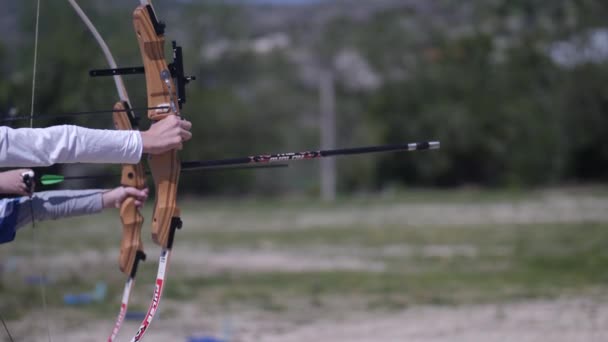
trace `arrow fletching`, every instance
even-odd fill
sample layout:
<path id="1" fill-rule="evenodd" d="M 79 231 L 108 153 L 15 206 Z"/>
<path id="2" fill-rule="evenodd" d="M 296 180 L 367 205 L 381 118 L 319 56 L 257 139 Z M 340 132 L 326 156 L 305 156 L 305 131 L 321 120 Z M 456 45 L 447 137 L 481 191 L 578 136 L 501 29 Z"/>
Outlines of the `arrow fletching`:
<path id="1" fill-rule="evenodd" d="M 65 177 L 61 175 L 56 175 L 44 174 L 46 175 L 42 175 L 40 179 L 40 183 L 43 185 L 52 185 L 60 183 L 64 181 Z"/>

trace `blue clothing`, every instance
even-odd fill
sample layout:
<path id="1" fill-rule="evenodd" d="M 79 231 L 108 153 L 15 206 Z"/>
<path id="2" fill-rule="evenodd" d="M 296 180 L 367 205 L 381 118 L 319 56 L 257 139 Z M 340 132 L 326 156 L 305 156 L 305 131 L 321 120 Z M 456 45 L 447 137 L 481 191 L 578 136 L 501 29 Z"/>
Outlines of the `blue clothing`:
<path id="1" fill-rule="evenodd" d="M 18 218 L 21 207 L 24 203 L 20 203 L 19 198 L 14 198 L 10 199 L 4 199 L 0 201 L 3 213 L 5 214 L 0 217 L 0 244 L 10 242 L 14 240 L 16 235 L 17 225 Z"/>

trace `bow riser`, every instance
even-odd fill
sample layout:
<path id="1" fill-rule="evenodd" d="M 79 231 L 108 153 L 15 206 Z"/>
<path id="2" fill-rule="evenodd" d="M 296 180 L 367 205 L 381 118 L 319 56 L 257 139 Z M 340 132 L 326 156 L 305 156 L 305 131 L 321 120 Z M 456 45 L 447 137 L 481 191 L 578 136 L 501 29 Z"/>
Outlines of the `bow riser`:
<path id="1" fill-rule="evenodd" d="M 181 59 L 181 51 L 174 43 L 174 54 L 180 58 L 170 69 L 165 60 L 164 47 L 164 25 L 158 21 L 150 3 L 137 7 L 133 15 L 133 22 L 145 70 L 147 95 L 149 107 L 169 107 L 171 111 L 161 110 L 148 110 L 148 117 L 153 121 L 163 120 L 170 115 L 179 115 L 180 102 L 175 84 L 174 77 L 178 79 L 181 90 L 188 81 L 183 75 L 183 65 Z M 163 154 L 150 156 L 148 160 L 149 167 L 154 180 L 156 192 L 156 200 L 153 214 L 152 229 L 152 235 L 153 241 L 162 247 L 159 263 L 155 290 L 152 301 L 145 317 L 131 342 L 141 341 L 159 308 L 160 301 L 162 297 L 164 283 L 174 237 L 175 231 L 181 227 L 180 212 L 176 205 L 178 181 L 181 170 L 181 166 L 176 149 Z M 185 99 L 184 93 L 180 98 Z"/>
<path id="2" fill-rule="evenodd" d="M 162 26 L 157 20 L 151 7 L 147 5 L 137 7 L 133 15 L 133 22 L 144 66 L 149 107 L 167 107 L 171 109 L 169 113 L 165 110 L 148 110 L 148 117 L 153 121 L 159 121 L 170 115 L 179 115 L 179 106 L 176 87 L 165 58 L 164 47 L 165 40 L 162 30 Z M 156 201 L 153 215 L 152 228 L 152 240 L 164 248 L 168 248 L 172 220 L 177 216 L 176 206 L 178 182 L 181 169 L 177 151 L 173 150 L 160 155 L 150 156 L 148 162 L 155 183 L 156 195 Z"/>
<path id="3" fill-rule="evenodd" d="M 155 27 L 156 19 L 152 19 L 149 11 L 146 6 L 140 6 L 133 12 L 133 22 L 142 57 L 147 89 L 148 104 L 156 104 L 149 107 L 160 107 L 167 106 L 171 108 L 171 112 L 167 113 L 165 109 L 155 109 L 148 111 L 148 117 L 154 121 L 162 120 L 169 115 L 179 115 L 175 100 L 177 99 L 177 90 L 172 79 L 169 67 L 165 58 L 165 39 L 163 34 L 157 34 Z M 169 78 L 165 80 L 160 75 L 164 72 L 168 72 Z"/>

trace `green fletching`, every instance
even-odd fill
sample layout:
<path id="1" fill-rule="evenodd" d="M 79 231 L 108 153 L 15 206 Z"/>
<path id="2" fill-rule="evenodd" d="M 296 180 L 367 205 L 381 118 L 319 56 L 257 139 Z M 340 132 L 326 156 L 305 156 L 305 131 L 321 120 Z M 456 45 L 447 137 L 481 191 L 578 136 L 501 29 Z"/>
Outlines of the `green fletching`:
<path id="1" fill-rule="evenodd" d="M 60 175 L 50 175 L 46 174 L 48 175 L 42 175 L 40 179 L 41 184 L 44 185 L 52 185 L 60 183 L 64 181 L 64 176 Z"/>

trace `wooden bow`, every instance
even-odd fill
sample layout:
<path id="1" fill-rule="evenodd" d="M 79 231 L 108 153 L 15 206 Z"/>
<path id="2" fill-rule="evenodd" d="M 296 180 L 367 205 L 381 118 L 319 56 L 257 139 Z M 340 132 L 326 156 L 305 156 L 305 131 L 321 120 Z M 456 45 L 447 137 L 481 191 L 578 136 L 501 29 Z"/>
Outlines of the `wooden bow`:
<path id="1" fill-rule="evenodd" d="M 144 66 L 148 104 L 148 118 L 154 122 L 166 119 L 170 115 L 180 116 L 181 105 L 185 102 L 185 85 L 193 78 L 184 76 L 181 48 L 173 41 L 173 61 L 170 65 L 165 61 L 164 46 L 165 42 L 164 33 L 165 25 L 158 20 L 150 1 L 140 0 L 141 5 L 136 8 L 133 14 L 133 22 Z M 152 224 L 152 240 L 162 247 L 153 297 L 146 315 L 137 332 L 131 341 L 136 342 L 142 339 L 158 310 L 163 291 L 166 269 L 168 265 L 176 229 L 181 228 L 182 223 L 177 205 L 177 191 L 181 166 L 177 151 L 173 149 L 163 154 L 150 156 L 148 160 L 149 167 L 155 183 L 156 195 Z"/>
<path id="2" fill-rule="evenodd" d="M 135 198 L 127 198 L 120 207 L 120 218 L 123 228 L 122 238 L 120 244 L 119 269 L 128 277 L 123 292 L 120 310 L 113 329 L 108 339 L 110 342 L 114 341 L 121 327 L 127 311 L 131 289 L 133 288 L 139 262 L 146 259 L 141 238 L 141 232 L 144 219 L 139 210 L 135 205 Z M 139 118 L 131 109 L 129 97 L 121 75 L 114 75 L 114 80 L 117 92 L 120 99 L 114 106 L 113 121 L 116 130 L 131 130 L 138 129 Z M 123 165 L 121 175 L 121 185 L 141 189 L 145 188 L 146 177 L 142 161 L 134 165 Z M 110 68 L 117 68 L 116 62 L 107 45 L 93 24 L 79 6 L 75 0 L 69 0 L 71 5 L 93 35 L 103 52 Z"/>
<path id="3" fill-rule="evenodd" d="M 91 76 L 113 75 L 121 101 L 115 105 L 114 122 L 116 129 L 133 130 L 137 125 L 137 118 L 133 112 L 122 80 L 120 75 L 124 73 L 145 73 L 148 105 L 148 117 L 154 123 L 173 115 L 179 116 L 181 106 L 185 101 L 185 86 L 193 77 L 184 77 L 181 47 L 173 42 L 173 61 L 170 65 L 165 61 L 164 46 L 164 24 L 159 22 L 150 1 L 140 0 L 140 4 L 133 13 L 133 21 L 144 67 L 118 69 L 105 43 L 95 28 L 73 0 L 68 0 L 89 28 L 102 48 L 110 66 L 107 70 L 91 70 Z M 176 149 L 162 154 L 149 157 L 148 162 L 155 184 L 156 198 L 152 222 L 152 240 L 162 247 L 153 298 L 146 316 L 132 341 L 140 341 L 153 319 L 161 299 L 166 270 L 176 229 L 181 228 L 180 212 L 176 204 L 178 183 L 181 167 Z M 142 217 L 131 198 L 123 203 L 120 212 L 123 230 L 119 261 L 120 269 L 129 276 L 123 295 L 121 310 L 109 340 L 114 341 L 125 315 L 130 291 L 134 280 L 138 262 L 145 259 L 141 237 Z M 121 184 L 142 189 L 145 185 L 145 172 L 141 162 L 136 165 L 123 165 Z"/>
<path id="4" fill-rule="evenodd" d="M 180 105 L 176 87 L 169 67 L 165 59 L 164 48 L 165 41 L 164 34 L 164 24 L 158 21 L 152 5 L 148 3 L 137 7 L 133 14 L 133 22 L 143 62 L 145 72 L 148 107 L 158 109 L 149 109 L 148 114 L 149 119 L 153 121 L 160 121 L 171 115 L 180 115 Z M 177 222 L 179 218 L 179 210 L 177 206 L 177 190 L 181 168 L 177 150 L 172 150 L 160 155 L 150 155 L 148 162 L 154 180 L 156 192 L 156 197 L 152 225 L 152 239 L 162 247 L 170 249 L 174 227 L 173 221 Z M 159 107 L 169 107 L 169 112 L 163 109 Z"/>

